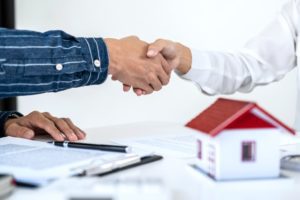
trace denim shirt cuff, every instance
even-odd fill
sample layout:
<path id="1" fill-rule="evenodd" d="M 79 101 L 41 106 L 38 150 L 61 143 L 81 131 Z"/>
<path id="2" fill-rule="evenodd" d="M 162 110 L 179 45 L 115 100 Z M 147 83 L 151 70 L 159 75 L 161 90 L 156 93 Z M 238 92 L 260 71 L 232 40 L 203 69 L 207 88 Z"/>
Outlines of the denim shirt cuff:
<path id="1" fill-rule="evenodd" d="M 106 79 L 108 75 L 108 71 L 109 61 L 107 48 L 102 38 L 78 38 L 82 48 L 82 53 L 84 58 L 87 62 L 88 67 L 89 71 L 93 73 L 98 75 L 94 76 L 89 76 L 88 81 L 86 85 L 96 84 L 100 84 L 104 82 Z"/>

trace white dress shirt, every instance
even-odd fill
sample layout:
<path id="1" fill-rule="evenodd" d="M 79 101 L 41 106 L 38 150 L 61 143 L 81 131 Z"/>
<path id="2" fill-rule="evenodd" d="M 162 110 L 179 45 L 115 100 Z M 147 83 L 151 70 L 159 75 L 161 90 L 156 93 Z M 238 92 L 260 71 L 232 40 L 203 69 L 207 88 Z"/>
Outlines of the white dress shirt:
<path id="1" fill-rule="evenodd" d="M 257 36 L 249 41 L 241 52 L 234 53 L 212 52 L 192 50 L 192 66 L 190 70 L 187 74 L 182 75 L 182 78 L 194 81 L 200 87 L 202 91 L 208 94 L 230 94 L 237 91 L 248 92 L 258 85 L 264 85 L 282 79 L 284 75 L 298 65 L 297 59 L 300 54 L 300 38 L 298 35 L 300 28 L 300 0 L 291 0 L 284 5 L 279 15 Z M 299 123 L 296 122 L 297 129 L 300 130 L 300 117 L 297 118 Z M 298 115 L 300 116 L 300 107 L 298 104 Z M 298 81 L 298 87 L 300 90 L 300 78 Z"/>

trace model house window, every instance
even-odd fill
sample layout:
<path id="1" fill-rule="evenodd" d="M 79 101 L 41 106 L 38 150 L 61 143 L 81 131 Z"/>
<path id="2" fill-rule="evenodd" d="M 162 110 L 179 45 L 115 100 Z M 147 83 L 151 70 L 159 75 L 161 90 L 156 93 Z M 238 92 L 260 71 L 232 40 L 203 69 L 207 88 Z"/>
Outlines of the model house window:
<path id="1" fill-rule="evenodd" d="M 255 161 L 256 147 L 256 143 L 253 141 L 249 141 L 245 142 L 242 142 L 242 161 L 244 162 Z"/>
<path id="2" fill-rule="evenodd" d="M 200 140 L 197 141 L 198 145 L 198 158 L 201 159 L 202 159 L 202 141 Z"/>

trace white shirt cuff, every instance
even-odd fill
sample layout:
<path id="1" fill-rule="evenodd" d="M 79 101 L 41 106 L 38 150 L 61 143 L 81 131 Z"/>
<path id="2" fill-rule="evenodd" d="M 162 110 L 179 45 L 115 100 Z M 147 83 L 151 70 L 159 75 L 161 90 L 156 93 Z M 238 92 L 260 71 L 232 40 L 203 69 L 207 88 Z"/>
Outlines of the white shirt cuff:
<path id="1" fill-rule="evenodd" d="M 200 50 L 191 49 L 192 57 L 192 62 L 191 69 L 185 74 L 181 74 L 177 72 L 177 74 L 181 76 L 184 79 L 194 81 L 198 80 L 201 76 L 201 71 L 211 69 L 211 61 L 209 56 L 207 52 L 199 51 Z"/>

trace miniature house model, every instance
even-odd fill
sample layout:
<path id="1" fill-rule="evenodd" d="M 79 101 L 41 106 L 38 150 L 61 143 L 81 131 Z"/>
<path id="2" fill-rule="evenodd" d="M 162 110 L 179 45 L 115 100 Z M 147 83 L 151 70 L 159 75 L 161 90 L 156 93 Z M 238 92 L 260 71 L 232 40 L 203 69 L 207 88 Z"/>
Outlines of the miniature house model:
<path id="1" fill-rule="evenodd" d="M 219 99 L 185 126 L 201 131 L 197 134 L 197 165 L 207 174 L 217 180 L 247 179 L 256 178 L 275 178 L 279 176 L 280 168 L 279 140 L 280 134 L 287 134 L 285 133 L 295 134 L 294 130 L 288 127 L 265 111 L 256 104 L 252 102 L 248 102 L 224 99 Z"/>

